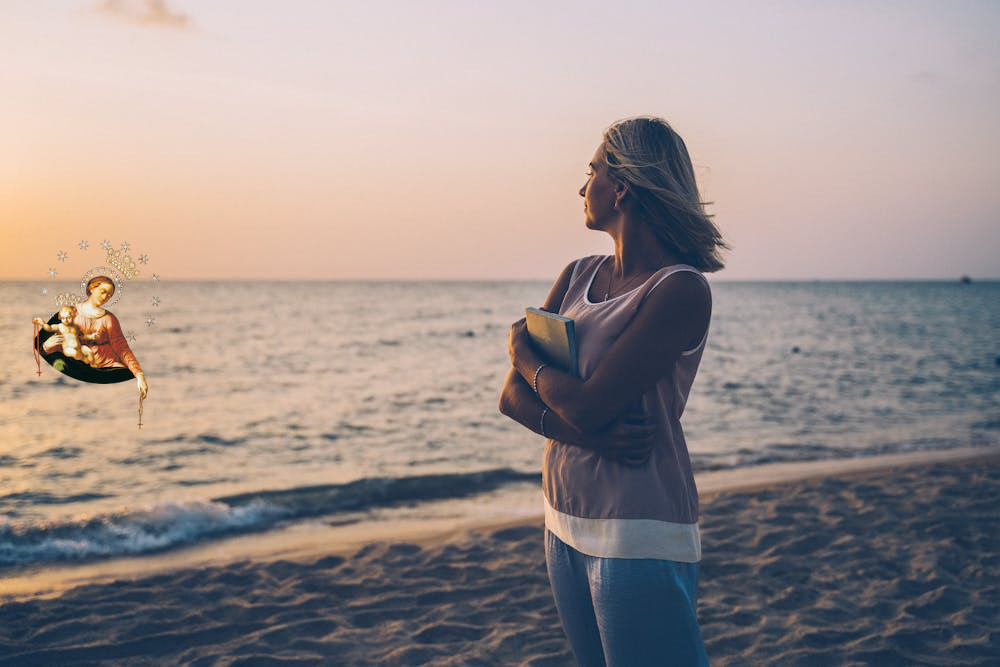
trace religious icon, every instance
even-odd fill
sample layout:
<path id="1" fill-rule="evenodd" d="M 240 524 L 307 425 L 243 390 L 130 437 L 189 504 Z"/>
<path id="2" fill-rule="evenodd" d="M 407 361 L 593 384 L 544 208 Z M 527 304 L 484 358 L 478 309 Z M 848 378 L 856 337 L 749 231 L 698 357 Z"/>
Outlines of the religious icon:
<path id="1" fill-rule="evenodd" d="M 118 302 L 124 287 L 124 282 L 139 274 L 132 259 L 120 251 L 108 249 L 107 266 L 96 267 L 85 274 L 81 283 L 81 294 L 66 292 L 56 297 L 56 302 L 62 307 L 46 322 L 37 317 L 32 320 L 35 325 L 34 348 L 39 377 L 41 373 L 39 357 L 65 376 L 86 382 L 104 384 L 116 383 L 136 379 L 139 395 L 139 427 L 141 428 L 142 402 L 148 391 L 148 385 L 138 360 L 130 348 L 117 317 L 105 307 Z"/>

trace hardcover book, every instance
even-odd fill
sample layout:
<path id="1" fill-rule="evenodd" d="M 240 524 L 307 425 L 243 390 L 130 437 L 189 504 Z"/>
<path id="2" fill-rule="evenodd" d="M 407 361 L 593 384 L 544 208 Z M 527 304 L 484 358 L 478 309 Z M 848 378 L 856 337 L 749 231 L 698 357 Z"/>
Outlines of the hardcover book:
<path id="1" fill-rule="evenodd" d="M 574 326 L 574 321 L 569 318 L 533 307 L 529 307 L 525 309 L 527 330 L 534 343 L 550 363 L 579 378 L 577 351 Z"/>

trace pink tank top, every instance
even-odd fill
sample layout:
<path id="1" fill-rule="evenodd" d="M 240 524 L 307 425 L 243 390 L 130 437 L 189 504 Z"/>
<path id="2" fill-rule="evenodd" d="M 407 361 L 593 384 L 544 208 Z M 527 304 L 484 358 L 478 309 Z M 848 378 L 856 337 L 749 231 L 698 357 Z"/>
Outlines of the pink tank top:
<path id="1" fill-rule="evenodd" d="M 707 334 L 695 347 L 682 353 L 671 371 L 641 398 L 657 429 L 651 457 L 642 467 L 631 467 L 587 449 L 549 439 L 543 455 L 543 487 L 545 498 L 546 527 L 567 544 L 584 553 L 597 557 L 652 558 L 696 563 L 702 557 L 698 527 L 698 495 L 680 420 L 705 347 Z M 586 380 L 598 366 L 607 350 L 628 325 L 647 295 L 668 276 L 679 271 L 691 271 L 704 278 L 696 268 L 681 264 L 661 268 L 634 290 L 602 302 L 592 303 L 588 296 L 594 277 L 607 256 L 590 256 L 577 261 L 559 313 L 575 321 L 580 376 Z"/>

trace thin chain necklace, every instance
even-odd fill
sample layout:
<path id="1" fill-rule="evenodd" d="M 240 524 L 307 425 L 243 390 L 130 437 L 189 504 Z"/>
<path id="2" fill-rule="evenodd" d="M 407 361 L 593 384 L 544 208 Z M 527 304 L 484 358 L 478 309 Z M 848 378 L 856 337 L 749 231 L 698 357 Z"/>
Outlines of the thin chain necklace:
<path id="1" fill-rule="evenodd" d="M 608 282 L 606 290 L 603 301 L 608 301 L 612 290 L 612 286 L 614 271 L 614 262 L 613 257 L 609 267 L 609 273 Z M 626 282 L 623 284 L 627 285 L 634 281 L 634 278 Z"/>

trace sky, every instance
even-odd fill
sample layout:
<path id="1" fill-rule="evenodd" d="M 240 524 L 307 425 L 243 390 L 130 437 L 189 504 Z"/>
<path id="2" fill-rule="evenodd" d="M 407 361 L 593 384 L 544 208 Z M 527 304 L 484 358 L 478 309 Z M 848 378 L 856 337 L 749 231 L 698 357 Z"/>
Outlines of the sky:
<path id="1" fill-rule="evenodd" d="M 899 1 L 615 2 L 582 0 L 384 1 L 4 0 L 0 31 L 0 279 L 46 279 L 60 252 L 79 253 L 78 244 L 127 243 L 172 280 L 241 279 L 432 279 L 459 280 L 552 279 L 574 257 L 611 251 L 609 236 L 585 229 L 579 189 L 604 127 L 621 118 L 650 114 L 665 117 L 687 142 L 704 200 L 732 249 L 719 280 L 911 279 L 1000 278 L 1000 3 Z"/>

